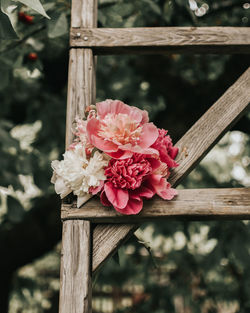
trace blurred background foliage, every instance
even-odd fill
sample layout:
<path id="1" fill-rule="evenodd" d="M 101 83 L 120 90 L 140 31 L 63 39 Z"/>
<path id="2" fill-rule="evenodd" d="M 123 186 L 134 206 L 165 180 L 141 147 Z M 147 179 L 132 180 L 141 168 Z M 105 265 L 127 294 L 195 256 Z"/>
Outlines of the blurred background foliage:
<path id="1" fill-rule="evenodd" d="M 1 0 L 0 20 L 0 162 L 1 166 L 0 187 L 0 245 L 1 249 L 0 313 L 58 313 L 60 237 L 61 239 L 60 202 L 50 183 L 51 172 L 50 161 L 59 158 L 64 149 L 68 54 L 68 33 L 70 17 L 70 2 L 66 0 Z M 211 313 L 250 312 L 250 226 L 247 221 L 175 222 L 154 223 L 144 224 L 113 259 L 109 260 L 95 278 L 93 301 L 93 312 L 97 313 L 144 313 L 149 312 L 160 313 L 171 312 L 181 313 L 198 312 Z M 97 100 L 116 98 L 149 111 L 151 118 L 158 126 L 166 128 L 176 142 L 185 132 L 249 66 L 249 55 L 185 55 L 168 54 L 157 56 L 98 56 L 97 81 Z M 244 0 L 99 0 L 98 27 L 217 26 L 250 26 L 250 3 Z M 249 186 L 249 149 L 250 116 L 248 112 L 223 138 L 194 171 L 185 180 L 179 188 L 220 187 Z"/>

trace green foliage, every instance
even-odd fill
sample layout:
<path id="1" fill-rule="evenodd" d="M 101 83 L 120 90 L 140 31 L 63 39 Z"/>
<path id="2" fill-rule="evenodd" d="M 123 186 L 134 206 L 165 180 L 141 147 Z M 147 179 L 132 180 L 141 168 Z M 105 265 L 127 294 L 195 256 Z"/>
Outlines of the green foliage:
<path id="1" fill-rule="evenodd" d="M 6 40 L 7 39 L 16 39 L 18 38 L 13 28 L 10 20 L 9 17 L 7 9 L 9 5 L 10 0 L 1 0 L 0 5 L 1 3 L 0 20 L 0 39 Z"/>
<path id="2" fill-rule="evenodd" d="M 8 295 L 7 282 L 12 282 L 9 313 L 24 313 L 57 312 L 59 259 L 58 246 L 55 250 L 52 238 L 58 230 L 46 208 L 59 212 L 59 207 L 54 200 L 54 190 L 50 183 L 51 172 L 50 161 L 59 158 L 64 149 L 64 144 L 68 57 L 68 30 L 70 18 L 70 0 L 27 1 L 1 0 L 0 21 L 0 103 L 0 163 L 2 169 L 0 179 L 0 235 L 1 253 L 0 267 L 6 269 L 1 278 L 0 287 L 0 311 L 4 313 L 8 311 L 2 304 Z M 222 307 L 230 306 L 232 312 L 249 312 L 249 248 L 250 234 L 249 222 L 226 222 L 170 222 L 143 225 L 137 235 L 139 241 L 133 238 L 118 253 L 114 260 L 110 260 L 100 272 L 95 284 L 94 303 L 95 312 L 157 312 L 182 312 L 181 308 L 194 312 L 222 312 Z M 159 127 L 167 128 L 176 142 L 192 124 L 237 78 L 249 65 L 249 56 L 215 56 L 175 55 L 168 54 L 157 56 L 98 56 L 97 79 L 97 99 L 116 98 L 149 111 L 151 117 Z M 99 4 L 98 27 L 189 26 L 249 26 L 249 9 L 245 9 L 242 1 L 234 0 L 227 1 L 141 0 L 100 0 Z M 225 136 L 198 168 L 189 175 L 180 188 L 247 186 L 249 182 L 249 114 L 236 125 L 234 131 Z M 30 17 L 29 22 L 19 18 L 21 11 Z M 19 241 L 20 234 L 24 234 L 22 243 L 17 247 L 14 243 Z M 37 59 L 29 59 L 30 52 L 37 54 Z M 41 250 L 34 249 L 34 241 Z"/>
<path id="3" fill-rule="evenodd" d="M 39 0 L 16 0 L 14 1 L 19 2 L 25 5 L 38 13 L 47 18 L 49 18 L 49 17 L 46 13 L 42 5 Z M 11 0 L 4 0 L 9 2 L 9 4 L 11 4 Z"/>

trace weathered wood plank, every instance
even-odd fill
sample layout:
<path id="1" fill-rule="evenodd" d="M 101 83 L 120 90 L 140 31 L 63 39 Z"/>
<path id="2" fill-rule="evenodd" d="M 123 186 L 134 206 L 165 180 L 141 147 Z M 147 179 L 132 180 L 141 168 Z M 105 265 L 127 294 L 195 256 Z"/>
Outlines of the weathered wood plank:
<path id="1" fill-rule="evenodd" d="M 96 197 L 91 199 L 82 208 L 76 208 L 76 203 L 72 205 L 64 205 L 62 208 L 62 219 L 85 219 L 95 223 L 120 223 L 131 222 L 140 223 L 146 221 L 168 219 L 179 219 L 183 218 L 188 219 L 215 219 L 222 218 L 226 219 L 230 218 L 243 219 L 250 219 L 250 188 L 228 188 L 224 189 L 193 189 L 179 190 L 177 197 L 170 201 L 166 201 L 156 197 L 155 199 L 144 201 L 143 209 L 139 214 L 131 216 L 123 215 L 117 212 L 113 208 L 101 206 L 100 199 Z"/>
<path id="2" fill-rule="evenodd" d="M 89 221 L 80 221 L 78 220 L 74 221 L 64 221 L 63 225 L 62 248 L 61 275 L 60 282 L 61 286 L 60 291 L 60 296 L 59 313 L 91 313 L 91 273 L 92 275 L 91 266 L 91 245 L 90 247 L 91 240 L 90 236 L 91 232 L 91 225 Z"/>
<path id="3" fill-rule="evenodd" d="M 175 186 L 180 183 L 204 157 L 221 138 L 240 118 L 249 108 L 250 98 L 250 68 L 248 68 L 240 77 L 209 109 L 176 144 L 179 149 L 177 160 L 180 164 L 177 168 L 172 171 L 170 178 L 171 184 Z"/>
<path id="4" fill-rule="evenodd" d="M 170 182 L 175 186 L 177 186 L 195 166 L 211 149 L 214 145 L 232 125 L 236 122 L 248 107 L 250 100 L 250 67 L 226 92 L 193 126 L 178 142 L 176 145 L 179 147 L 180 151 L 178 158 L 180 165 L 172 174 L 170 177 Z M 99 241 L 95 240 L 96 235 L 94 235 L 93 248 L 94 256 L 98 261 L 93 260 L 93 271 L 97 270 L 109 255 L 112 255 L 118 248 L 121 241 L 130 233 L 132 229 L 135 229 L 135 225 L 127 224 L 127 229 L 125 232 L 125 225 L 122 234 L 118 232 L 117 236 L 113 230 L 114 226 L 112 225 L 101 228 L 101 230 L 98 225 L 94 232 L 98 232 Z M 106 236 L 109 232 L 112 236 L 112 242 L 113 246 L 107 245 L 107 242 L 101 239 L 104 232 Z M 103 247 L 102 251 L 98 251 L 99 246 Z"/>
<path id="5" fill-rule="evenodd" d="M 72 0 L 71 19 L 71 27 L 74 28 L 78 28 L 82 27 L 87 28 L 92 28 L 97 26 L 97 0 Z"/>
<path id="6" fill-rule="evenodd" d="M 66 128 L 66 148 L 72 143 L 74 136 L 72 130 L 74 126 L 75 117 L 83 117 L 84 113 L 85 107 L 95 102 L 95 60 L 92 49 L 71 49 L 69 59 L 68 84 L 67 109 Z M 97 0 L 72 0 L 71 27 L 83 27 L 87 28 L 92 27 L 96 27 L 97 23 Z"/>
<path id="7" fill-rule="evenodd" d="M 61 261 L 61 281 L 59 311 L 61 313 L 92 313 L 91 296 L 92 292 L 91 281 L 92 246 L 91 229 L 91 225 L 89 221 L 73 220 L 63 222 L 62 254 Z M 92 49 L 70 49 L 68 80 L 67 114 L 66 125 L 66 148 L 72 143 L 73 139 L 72 127 L 74 129 L 74 121 L 76 117 L 83 117 L 86 106 L 95 102 L 95 60 Z M 72 0 L 71 27 L 96 27 L 97 23 L 97 0 Z"/>
<path id="8" fill-rule="evenodd" d="M 66 148 L 72 143 L 74 136 L 72 130 L 74 127 L 74 122 L 76 117 L 83 117 L 86 106 L 91 104 L 95 101 L 91 99 L 93 99 L 95 86 L 95 63 L 93 55 L 91 49 L 70 49 L 69 70 L 68 93 L 67 107 L 66 130 Z"/>
<path id="9" fill-rule="evenodd" d="M 111 225 L 105 224 L 99 224 L 94 228 L 93 244 L 94 250 L 93 248 L 93 253 L 92 268 L 94 273 L 104 261 L 115 253 L 117 249 L 114 249 L 114 247 L 120 247 L 134 232 L 139 226 L 137 225 L 131 226 L 129 230 L 126 224 L 115 224 Z"/>
<path id="10" fill-rule="evenodd" d="M 93 48 L 96 54 L 105 54 L 138 53 L 144 54 L 147 53 L 165 53 L 167 52 L 174 53 L 250 53 L 250 33 L 248 27 L 165 27 L 143 28 L 97 28 L 91 29 L 83 28 L 79 28 L 80 23 L 78 21 L 76 28 L 71 28 L 70 41 L 71 47 L 89 47 Z"/>

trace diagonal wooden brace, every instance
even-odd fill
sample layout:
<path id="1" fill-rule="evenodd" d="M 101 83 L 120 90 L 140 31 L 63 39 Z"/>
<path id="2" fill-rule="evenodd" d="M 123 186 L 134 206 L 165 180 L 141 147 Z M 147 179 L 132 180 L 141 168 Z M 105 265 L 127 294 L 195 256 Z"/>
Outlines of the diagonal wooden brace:
<path id="1" fill-rule="evenodd" d="M 173 186 L 177 186 L 192 170 L 200 161 L 212 148 L 219 140 L 240 118 L 247 110 L 250 102 L 250 95 L 249 91 L 250 85 L 250 67 L 242 75 L 219 99 L 192 127 L 176 144 L 179 148 L 178 160 L 181 166 L 174 170 L 169 180 Z M 126 224 L 122 225 L 97 225 L 94 230 L 93 239 L 93 271 L 96 271 L 108 257 L 114 254 L 122 243 L 127 240 L 139 226 L 134 224 Z"/>

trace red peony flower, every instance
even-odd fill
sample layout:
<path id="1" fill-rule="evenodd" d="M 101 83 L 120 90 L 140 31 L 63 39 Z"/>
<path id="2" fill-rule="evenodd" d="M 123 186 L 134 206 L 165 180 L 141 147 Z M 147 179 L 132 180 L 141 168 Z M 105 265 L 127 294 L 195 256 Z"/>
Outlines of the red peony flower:
<path id="1" fill-rule="evenodd" d="M 166 178 L 159 173 L 159 169 L 164 168 L 164 174 L 166 171 L 160 160 L 159 160 L 146 155 L 134 153 L 131 158 L 119 160 L 111 159 L 105 171 L 106 180 L 101 193 L 101 201 L 104 206 L 112 206 L 119 212 L 123 214 L 136 214 L 141 211 L 143 204 L 143 198 L 152 198 L 156 193 L 164 199 L 172 199 L 177 194 L 175 190 L 172 189 Z"/>
<path id="2" fill-rule="evenodd" d="M 151 148 L 158 150 L 160 158 L 161 161 L 167 164 L 168 168 L 178 167 L 178 163 L 174 160 L 176 157 L 178 153 L 178 148 L 173 146 L 171 138 L 167 135 L 167 131 L 163 129 L 158 129 L 158 131 L 159 135 L 157 139 L 151 146 Z"/>

